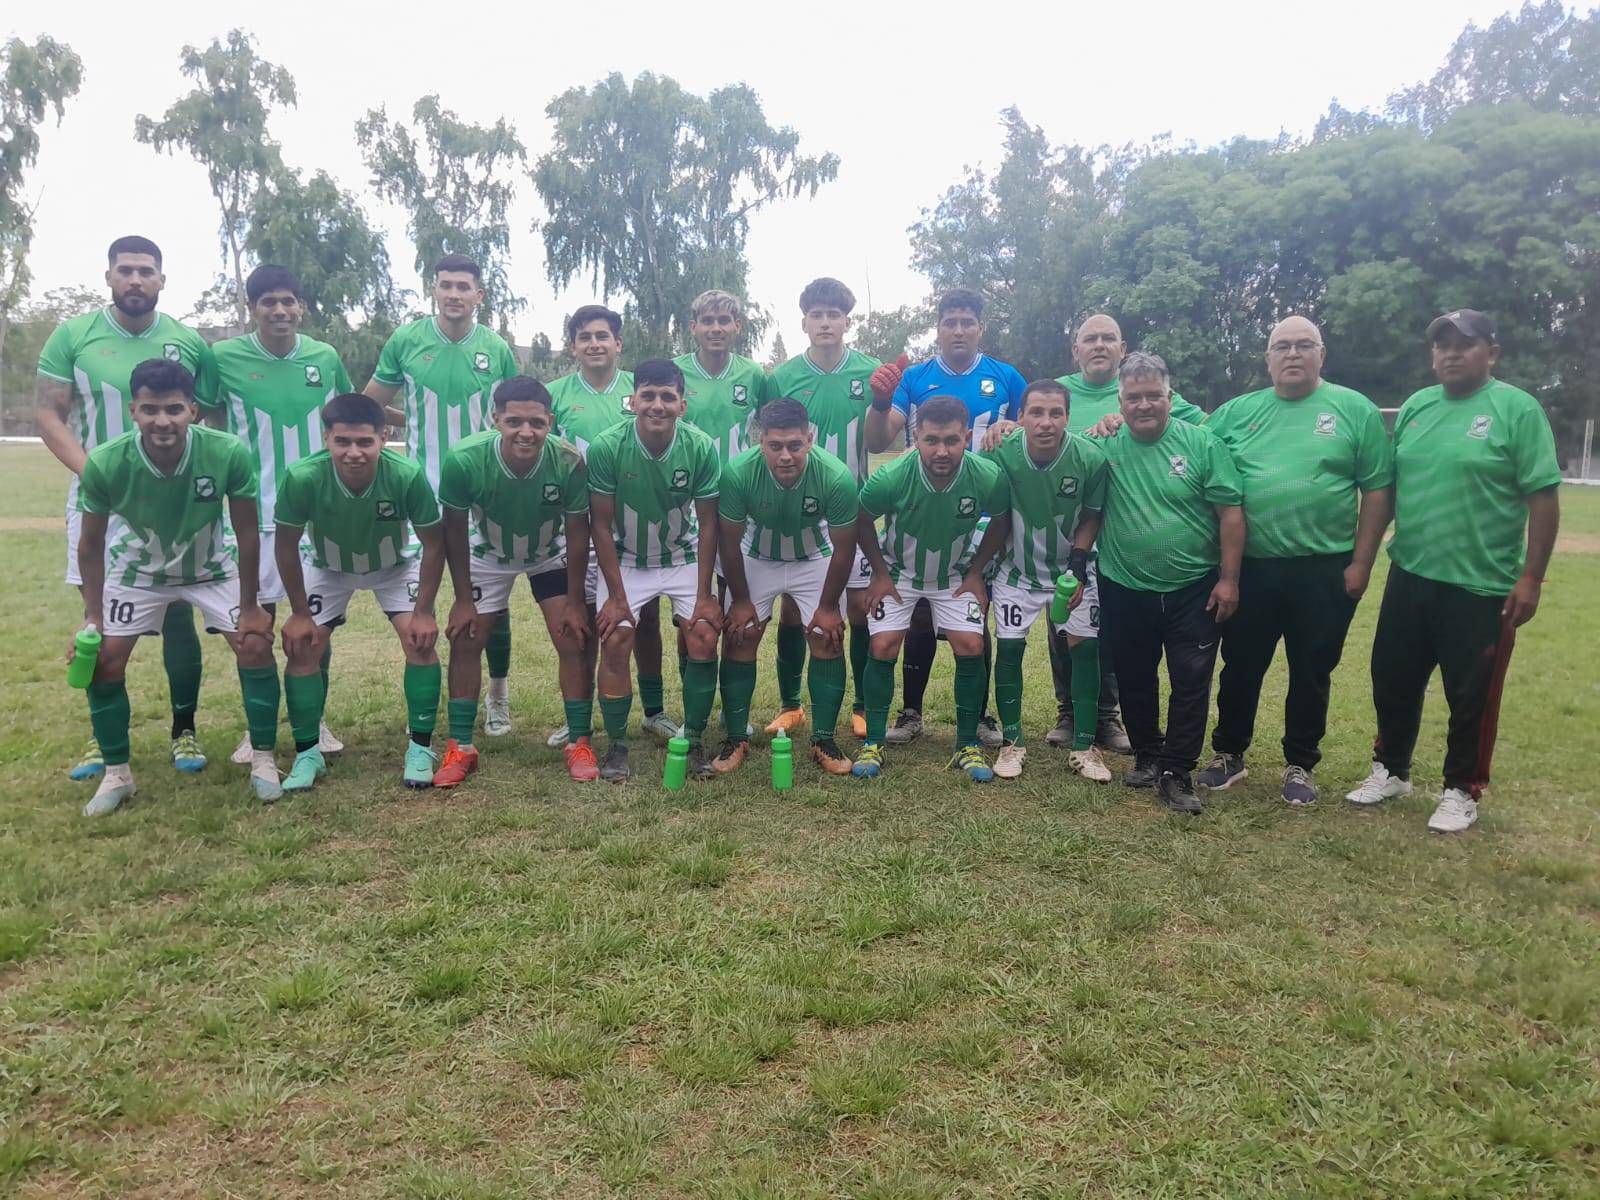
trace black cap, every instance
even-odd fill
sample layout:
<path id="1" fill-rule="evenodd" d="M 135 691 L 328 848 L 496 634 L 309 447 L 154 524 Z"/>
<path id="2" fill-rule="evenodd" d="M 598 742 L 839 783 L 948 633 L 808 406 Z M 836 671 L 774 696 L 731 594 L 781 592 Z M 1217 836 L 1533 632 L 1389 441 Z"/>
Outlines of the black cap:
<path id="1" fill-rule="evenodd" d="M 1481 339 L 1493 344 L 1497 342 L 1497 333 L 1493 319 L 1481 311 L 1470 309 L 1457 309 L 1444 314 L 1434 319 L 1427 328 L 1427 336 L 1431 342 L 1446 328 L 1451 326 L 1468 338 Z"/>

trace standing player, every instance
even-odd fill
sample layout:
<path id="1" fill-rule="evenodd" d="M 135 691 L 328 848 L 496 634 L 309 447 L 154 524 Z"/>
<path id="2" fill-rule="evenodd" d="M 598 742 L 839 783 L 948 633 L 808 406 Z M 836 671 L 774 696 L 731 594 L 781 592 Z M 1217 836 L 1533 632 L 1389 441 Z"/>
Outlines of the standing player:
<path id="1" fill-rule="evenodd" d="M 874 777 L 880 774 L 895 662 L 917 605 L 925 601 L 955 655 L 956 752 L 949 765 L 983 783 L 994 776 L 978 748 L 978 724 L 987 688 L 983 669 L 984 590 L 962 580 L 973 552 L 972 537 L 982 514 L 1007 512 L 1011 502 L 1004 472 L 996 463 L 967 452 L 969 411 L 958 396 L 934 396 L 919 403 L 913 421 L 913 453 L 904 454 L 876 470 L 861 491 L 857 538 L 874 570 L 867 597 L 872 644 L 866 675 L 868 734 L 852 769 L 857 776 Z M 881 517 L 885 520 L 881 543 L 874 523 Z"/>
<path id="2" fill-rule="evenodd" d="M 218 341 L 213 347 L 212 365 L 197 378 L 197 400 L 206 424 L 226 429 L 243 440 L 257 468 L 261 550 L 258 600 L 270 613 L 286 595 L 276 567 L 274 546 L 276 493 L 279 480 L 295 461 L 322 448 L 321 407 L 331 397 L 354 388 L 334 347 L 299 332 L 305 309 L 297 276 L 283 266 L 261 265 L 245 280 L 246 296 L 255 328 L 250 334 Z M 323 723 L 319 730 L 319 748 L 328 755 L 344 748 Z M 234 763 L 249 764 L 252 749 L 248 733 L 233 754 Z M 326 661 L 322 666 L 324 690 L 328 681 Z"/>
<path id="3" fill-rule="evenodd" d="M 692 301 L 690 331 L 698 349 L 673 360 L 685 376 L 686 422 L 708 435 L 715 445 L 720 466 L 724 466 L 746 448 L 746 431 L 751 413 L 773 394 L 771 380 L 761 365 L 734 352 L 743 324 L 743 301 L 729 292 L 714 289 L 702 293 Z"/>
<path id="4" fill-rule="evenodd" d="M 361 392 L 335 396 L 322 410 L 325 449 L 290 466 L 277 491 L 275 549 L 278 567 L 292 612 L 281 631 L 286 654 L 285 699 L 298 753 L 284 789 L 308 790 L 327 769 L 316 742 L 325 699 L 319 663 L 335 628 L 344 623 L 347 606 L 357 590 L 370 591 L 398 633 L 405 659 L 403 685 L 410 736 L 404 760 L 403 781 L 408 788 L 430 788 L 438 758 L 430 749 L 441 684 L 434 602 L 444 569 L 444 539 L 437 502 L 418 462 L 383 447 L 383 406 Z M 304 566 L 300 544 L 303 534 L 308 540 Z M 417 561 L 415 540 L 421 541 L 421 562 Z"/>
<path id="5" fill-rule="evenodd" d="M 436 787 L 454 787 L 477 769 L 478 754 L 472 743 L 481 686 L 481 653 L 495 624 L 507 618 L 510 595 L 518 581 L 527 576 L 558 654 L 560 687 L 572 736 L 564 751 L 570 777 L 583 783 L 599 777 L 590 741 L 594 681 L 583 652 L 588 632 L 584 594 L 588 539 L 588 484 L 583 458 L 571 444 L 551 436 L 550 395 L 543 384 L 529 376 L 515 376 L 494 392 L 495 428 L 462 440 L 445 456 L 439 498 L 444 515 L 446 549 L 455 595 L 447 627 L 450 644 L 447 750 L 433 781 Z"/>
<path id="6" fill-rule="evenodd" d="M 858 501 L 856 483 L 848 467 L 828 451 L 815 447 L 808 412 L 798 400 L 781 398 L 765 404 L 757 418 L 758 444 L 734 459 L 723 473 L 719 501 L 722 556 L 731 601 L 725 622 L 721 682 L 727 739 L 712 766 L 721 773 L 741 767 L 748 753 L 748 715 L 756 679 L 756 654 L 779 595 L 789 599 L 806 615 L 805 632 L 811 647 L 810 689 L 815 717 L 810 756 L 829 774 L 849 774 L 852 764 L 833 740 L 844 692 L 843 623 L 841 604 L 854 561 Z"/>
<path id="7" fill-rule="evenodd" d="M 391 423 L 405 425 L 407 454 L 421 464 L 430 487 L 437 493 L 444 454 L 458 441 L 492 424 L 492 391 L 499 382 L 518 373 L 515 357 L 506 341 L 475 319 L 484 298 L 480 265 L 462 254 L 447 254 L 435 263 L 433 288 L 436 316 L 417 319 L 398 329 L 385 344 L 372 377 L 363 391 L 387 407 Z M 510 620 L 499 623 L 487 650 L 490 675 L 484 732 L 494 737 L 511 732 L 508 677 L 511 652 Z M 392 406 L 403 387 L 403 409 Z"/>
<path id="8" fill-rule="evenodd" d="M 278 724 L 279 687 L 271 650 L 271 618 L 256 602 L 259 548 L 253 463 L 241 442 L 225 433 L 195 426 L 194 378 L 182 364 L 158 358 L 133 366 L 126 384 L 134 430 L 105 442 L 89 454 L 81 474 L 82 515 L 78 553 L 87 620 L 105 632 L 87 695 L 91 721 L 105 764 L 102 781 L 83 811 L 89 817 L 109 814 L 137 792 L 130 768 L 130 707 L 125 684 L 125 666 L 140 636 L 157 633 L 169 606 L 179 599 L 201 609 L 208 630 L 222 633 L 235 651 L 254 753 L 250 780 L 258 798 L 270 802 L 283 794 L 272 752 Z M 238 534 L 237 558 L 224 513 L 225 498 Z M 107 531 L 112 516 L 122 519 L 107 551 Z"/>
<path id="9" fill-rule="evenodd" d="M 89 451 L 131 429 L 129 376 L 136 365 L 153 357 L 180 364 L 197 377 L 209 362 L 211 351 L 197 333 L 156 309 L 165 280 L 160 249 L 147 238 L 126 235 L 109 245 L 107 279 L 112 304 L 62 323 L 50 336 L 40 354 L 36 392 L 37 422 L 42 442 L 71 474 L 66 509 L 67 543 L 66 582 L 84 592 L 78 550 L 82 508 L 79 499 L 79 480 Z M 173 766 L 183 772 L 199 771 L 207 764 L 194 732 L 202 669 L 201 652 L 191 607 L 180 599 L 168 606 L 161 624 L 163 660 L 169 683 Z M 82 758 L 69 772 L 74 781 L 98 776 L 104 765 L 100 750 L 92 738 Z"/>
<path id="10" fill-rule="evenodd" d="M 588 460 L 592 538 L 600 570 L 596 627 L 601 646 L 597 685 L 609 747 L 600 768 L 602 779 L 620 783 L 631 775 L 625 738 L 632 696 L 628 662 L 634 645 L 637 607 L 668 597 L 687 649 L 683 676 L 685 735 L 691 740 L 690 769 L 700 779 L 714 774 L 701 742 L 717 688 L 716 649 L 722 614 L 712 587 L 718 528 L 717 501 L 720 472 L 716 448 L 708 436 L 684 421 L 683 372 L 669 360 L 648 360 L 636 366 L 632 402 L 635 421 L 613 426 L 590 445 Z"/>

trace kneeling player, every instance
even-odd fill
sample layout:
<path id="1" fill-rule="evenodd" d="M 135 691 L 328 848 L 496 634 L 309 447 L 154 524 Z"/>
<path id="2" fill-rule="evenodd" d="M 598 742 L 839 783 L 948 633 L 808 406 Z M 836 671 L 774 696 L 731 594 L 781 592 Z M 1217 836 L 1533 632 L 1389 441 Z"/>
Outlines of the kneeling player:
<path id="1" fill-rule="evenodd" d="M 779 596 L 789 597 L 801 612 L 811 654 L 810 685 L 813 713 L 812 758 L 830 774 L 849 774 L 853 764 L 836 746 L 833 733 L 843 700 L 845 681 L 842 595 L 853 564 L 858 498 L 851 470 L 831 453 L 814 447 L 808 411 L 797 399 L 771 400 L 759 413 L 758 444 L 731 460 L 723 474 L 719 500 L 722 560 L 731 601 L 725 623 L 721 681 L 727 740 L 712 765 L 719 773 L 736 770 L 748 755 L 748 714 L 755 684 L 757 651 Z"/>
<path id="2" fill-rule="evenodd" d="M 185 602 L 202 611 L 208 631 L 221 633 L 236 653 L 252 747 L 252 785 L 258 798 L 271 802 L 283 793 L 273 757 L 280 694 L 272 654 L 272 618 L 257 602 L 260 544 L 257 521 L 257 478 L 244 443 L 231 435 L 196 425 L 195 379 L 183 365 L 160 358 L 139 362 L 129 377 L 130 410 L 135 429 L 92 450 L 84 464 L 79 489 L 83 512 L 78 554 L 87 621 L 104 632 L 88 694 L 91 723 L 106 767 L 98 789 L 82 811 L 86 817 L 109 814 L 137 792 L 130 768 L 130 707 L 125 684 L 126 664 L 140 636 L 159 633 L 169 604 Z M 112 515 L 126 523 L 108 551 L 105 538 Z M 237 560 L 224 515 L 224 498 L 238 536 Z"/>
<path id="3" fill-rule="evenodd" d="M 405 656 L 404 691 L 410 737 L 402 777 L 409 788 L 431 787 L 437 758 L 430 748 L 440 694 L 441 670 L 435 650 L 438 632 L 433 609 L 444 566 L 444 540 L 437 503 L 419 462 L 383 448 L 384 409 L 375 399 L 356 392 L 335 396 L 322 410 L 325 450 L 295 462 L 279 484 L 276 513 L 278 567 L 292 612 L 281 630 L 286 654 L 285 701 L 298 756 L 284 784 L 286 790 L 308 790 L 326 769 L 317 741 L 326 696 L 319 665 L 334 628 L 343 623 L 348 605 L 356 590 L 370 590 L 397 632 Z M 301 534 L 308 535 L 310 564 L 301 564 Z M 409 530 L 414 529 L 422 548 L 420 566 Z"/>
<path id="4" fill-rule="evenodd" d="M 482 654 L 498 622 L 509 621 L 509 598 L 516 583 L 527 576 L 559 657 L 559 679 L 570 735 L 564 753 L 571 778 L 586 782 L 599 777 L 590 739 L 592 688 L 583 651 L 588 632 L 584 595 L 588 537 L 588 483 L 583 458 L 570 443 L 551 436 L 551 397 L 543 383 L 524 375 L 502 382 L 494 391 L 494 428 L 466 438 L 449 451 L 442 465 L 439 498 L 444 515 L 446 549 L 455 595 L 447 626 L 450 648 L 447 750 L 433 781 L 436 787 L 454 787 L 478 768 L 478 754 L 472 743 L 482 681 Z"/>
<path id="5" fill-rule="evenodd" d="M 1011 500 L 1004 473 L 996 463 L 965 451 L 969 436 L 966 405 L 955 397 L 935 396 L 922 401 L 915 413 L 913 453 L 904 454 L 875 471 L 861 491 L 857 538 L 872 567 L 872 581 L 867 590 L 871 654 L 866 671 L 868 732 L 852 773 L 868 777 L 879 775 L 889 706 L 893 698 L 895 665 L 918 600 L 928 600 L 936 629 L 945 633 L 955 658 L 956 752 L 949 765 L 963 770 L 975 781 L 989 781 L 994 775 L 978 748 L 978 724 L 987 691 L 983 657 L 984 608 L 987 600 L 982 584 L 963 581 L 972 552 L 972 536 L 982 514 L 1007 512 Z M 874 522 L 885 518 L 881 542 Z"/>

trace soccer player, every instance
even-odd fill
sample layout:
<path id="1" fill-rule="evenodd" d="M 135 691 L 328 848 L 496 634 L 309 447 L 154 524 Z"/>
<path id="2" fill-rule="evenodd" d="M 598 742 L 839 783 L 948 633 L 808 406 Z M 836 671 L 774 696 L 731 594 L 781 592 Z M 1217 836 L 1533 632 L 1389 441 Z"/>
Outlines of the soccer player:
<path id="1" fill-rule="evenodd" d="M 286 472 L 277 493 L 275 554 L 292 613 L 281 629 L 286 656 L 285 699 L 297 754 L 284 786 L 286 791 L 308 790 L 327 769 L 317 742 L 325 695 L 319 664 L 335 628 L 344 623 L 349 601 L 359 589 L 371 592 L 397 632 L 405 658 L 403 685 L 410 738 L 404 759 L 403 782 L 410 788 L 430 788 L 439 757 L 430 750 L 441 685 L 434 603 L 444 568 L 444 536 L 437 503 L 419 462 L 384 447 L 384 406 L 362 392 L 336 395 L 322 408 L 324 450 L 299 460 Z"/>
<path id="2" fill-rule="evenodd" d="M 623 347 L 621 315 L 603 305 L 593 304 L 579 307 L 566 323 L 567 347 L 579 369 L 548 384 L 556 433 L 584 453 L 599 435 L 614 424 L 632 420 L 631 399 L 633 376 L 618 366 Z M 679 734 L 679 726 L 664 712 L 660 603 L 647 605 L 639 612 L 634 649 L 644 729 L 664 741 Z M 599 572 L 590 548 L 584 595 L 593 604 Z M 595 674 L 597 642 L 589 637 L 582 646 L 591 683 Z M 547 738 L 547 745 L 557 749 L 567 744 L 570 730 L 564 725 Z"/>
<path id="3" fill-rule="evenodd" d="M 78 550 L 81 523 L 80 478 L 88 452 L 131 429 L 129 378 L 136 365 L 153 357 L 181 364 L 193 375 L 202 374 L 212 352 L 197 333 L 156 309 L 165 280 L 160 249 L 146 237 L 125 236 L 110 244 L 105 278 L 111 292 L 111 304 L 63 323 L 48 337 L 39 357 L 36 396 L 38 430 L 47 448 L 71 472 L 66 509 L 67 543 L 66 582 L 84 592 Z M 172 760 L 177 771 L 196 772 L 207 764 L 195 735 L 195 717 L 202 675 L 201 651 L 191 606 L 180 600 L 168 606 L 161 624 L 163 661 L 168 679 L 172 714 Z M 73 780 L 85 780 L 102 773 L 105 760 L 92 737 L 84 754 L 68 773 Z"/>
<path id="4" fill-rule="evenodd" d="M 746 431 L 750 414 L 773 394 L 770 377 L 759 363 L 733 352 L 743 328 L 743 301 L 729 292 L 712 289 L 698 295 L 691 304 L 690 332 L 698 348 L 673 360 L 685 376 L 686 422 L 710 436 L 716 448 L 719 464 L 724 466 L 746 448 Z"/>
<path id="5" fill-rule="evenodd" d="M 208 630 L 221 633 L 236 653 L 246 716 L 254 748 L 250 781 L 258 798 L 269 803 L 283 794 L 273 756 L 280 693 L 272 658 L 272 621 L 256 600 L 259 546 L 254 466 L 244 445 L 230 435 L 195 425 L 194 377 L 183 364 L 160 357 L 134 365 L 128 376 L 129 414 L 135 429 L 99 444 L 83 464 L 78 492 L 82 510 L 78 550 L 86 619 L 104 632 L 88 694 L 91 723 L 105 765 L 99 787 L 82 812 L 91 817 L 110 813 L 137 792 L 130 765 L 130 707 L 125 682 L 126 664 L 140 636 L 159 632 L 168 606 L 180 600 L 200 609 Z M 237 533 L 237 556 L 224 513 L 225 498 Z M 112 517 L 121 518 L 107 549 L 107 535 Z"/>
<path id="6" fill-rule="evenodd" d="M 510 595 L 518 581 L 527 576 L 559 658 L 559 682 L 572 736 L 564 751 L 570 777 L 583 783 L 599 777 L 590 741 L 594 681 L 583 652 L 588 630 L 584 592 L 588 539 L 588 483 L 583 459 L 574 445 L 552 436 L 550 396 L 542 382 L 527 376 L 514 376 L 494 391 L 495 427 L 460 441 L 445 457 L 439 495 L 444 517 L 446 551 L 455 595 L 446 630 L 450 643 L 448 718 L 449 734 L 445 756 L 433 779 L 434 787 L 454 787 L 477 769 L 479 756 L 473 744 L 481 684 L 481 654 L 496 623 L 507 618 Z"/>
<path id="7" fill-rule="evenodd" d="M 1171 419 L 1167 367 L 1158 356 L 1139 352 L 1126 355 L 1119 369 L 1123 426 L 1103 444 L 1109 467 L 1102 526 L 1098 536 L 1102 634 L 1112 641 L 1112 656 L 1121 674 L 1123 710 L 1135 757 L 1135 769 L 1123 778 L 1127 787 L 1157 789 L 1159 801 L 1172 811 L 1194 815 L 1202 810 L 1190 778 L 1202 746 L 1220 626 L 1231 617 L 1238 604 L 1238 578 L 1246 531 L 1239 477 L 1227 448 L 1204 428 Z M 1160 728 L 1157 668 L 1165 653 L 1171 692 L 1165 737 Z"/>
<path id="8" fill-rule="evenodd" d="M 849 774 L 853 765 L 833 740 L 844 693 L 844 622 L 841 605 L 854 562 L 858 502 L 856 482 L 848 466 L 814 443 L 810 417 L 801 401 L 782 397 L 766 404 L 756 418 L 757 445 L 735 458 L 723 472 L 719 499 L 721 552 L 730 601 L 724 625 L 721 687 L 727 739 L 711 766 L 721 773 L 741 767 L 749 751 L 748 716 L 756 679 L 756 654 L 778 597 L 787 597 L 806 615 L 804 628 L 812 653 L 809 683 L 814 715 L 811 758 L 829 774 Z"/>
<path id="9" fill-rule="evenodd" d="M 608 748 L 599 770 L 603 779 L 618 783 L 631 776 L 625 735 L 632 696 L 628 662 L 634 646 L 636 608 L 667 596 L 684 640 L 687 658 L 683 672 L 685 735 L 690 741 L 690 770 L 697 779 L 715 775 L 701 742 L 717 689 L 717 640 L 723 616 L 712 587 L 718 528 L 717 496 L 721 470 L 715 445 L 708 436 L 684 420 L 684 377 L 677 363 L 656 359 L 639 363 L 634 372 L 633 421 L 613 426 L 591 444 L 587 458 L 592 536 L 599 568 L 596 626 L 601 645 L 597 683 Z"/>
<path id="10" fill-rule="evenodd" d="M 1067 619 L 1054 629 L 1065 638 L 1074 664 L 1076 732 L 1068 763 L 1080 776 L 1097 783 L 1109 782 L 1112 774 L 1095 747 L 1096 703 L 1099 692 L 1098 583 L 1089 552 L 1099 528 L 1106 484 L 1107 462 L 1098 443 L 1067 432 L 1070 415 L 1068 388 L 1053 379 L 1029 383 L 1021 402 L 1020 425 L 983 456 L 997 462 L 1005 473 L 1010 496 L 1009 511 L 993 514 L 967 574 L 968 591 L 981 583 L 986 565 L 1004 549 L 991 595 L 998 645 L 994 675 L 995 698 L 1006 739 L 993 768 L 998 776 L 1011 779 L 1021 775 L 1026 752 L 1021 725 L 1024 656 L 1028 631 L 1051 604 L 1059 577 L 1071 573 L 1081 585 Z"/>
<path id="11" fill-rule="evenodd" d="M 391 425 L 405 425 L 407 454 L 421 464 L 430 487 L 437 493 L 444 456 L 455 442 L 492 424 L 492 392 L 497 383 L 520 372 L 513 353 L 505 340 L 475 319 L 484 297 L 480 265 L 462 254 L 447 254 L 434 265 L 432 292 L 437 315 L 417 319 L 398 329 L 387 341 L 364 392 L 386 406 Z M 486 652 L 490 674 L 484 732 L 493 737 L 511 732 L 508 677 L 511 653 L 511 627 L 509 620 L 498 623 Z M 403 409 L 393 406 L 403 387 Z"/>
<path id="12" fill-rule="evenodd" d="M 856 776 L 876 777 L 882 769 L 888 710 L 893 695 L 894 667 L 917 603 L 927 601 L 936 627 L 944 633 L 955 657 L 956 751 L 949 764 L 980 783 L 993 779 L 993 771 L 978 748 L 978 724 L 987 688 L 983 660 L 984 609 L 987 599 L 981 581 L 962 580 L 973 553 L 973 533 L 982 514 L 1007 512 L 1011 502 L 1005 474 L 996 463 L 965 451 L 970 437 L 967 405 L 957 396 L 933 396 L 918 403 L 913 420 L 913 453 L 903 454 L 875 471 L 861 491 L 857 538 L 873 569 L 867 596 L 872 651 L 866 671 L 868 733 L 852 769 Z M 874 522 L 885 519 L 881 542 Z"/>
<path id="13" fill-rule="evenodd" d="M 884 366 L 875 374 L 873 403 L 866 420 L 868 450 L 882 451 L 907 426 L 916 407 L 933 396 L 955 396 L 965 403 L 971 450 L 977 451 L 994 444 L 988 433 L 998 422 L 1013 420 L 1026 382 L 1015 368 L 981 353 L 983 298 L 970 289 L 953 289 L 938 301 L 936 334 L 938 353 L 933 359 L 902 370 L 898 364 Z M 929 606 L 918 605 L 905 640 L 903 707 L 887 737 L 892 744 L 907 744 L 922 733 L 922 702 L 937 647 L 937 635 Z M 997 722 L 985 714 L 980 722 L 980 736 L 986 745 L 998 747 L 1004 739 Z M 892 402 L 878 402 L 875 391 L 893 379 Z M 983 679 L 984 698 L 988 690 L 988 668 L 985 664 Z"/>
<path id="14" fill-rule="evenodd" d="M 293 462 L 322 448 L 321 407 L 333 396 L 354 388 L 335 348 L 299 332 L 305 309 L 299 280 L 288 268 L 271 264 L 257 267 L 245 281 L 246 296 L 255 328 L 251 333 L 217 342 L 212 348 L 212 361 L 197 379 L 197 399 L 204 423 L 227 430 L 244 440 L 257 469 L 261 549 L 258 600 L 271 614 L 286 596 L 276 568 L 274 508 L 278 482 Z M 319 730 L 319 748 L 327 755 L 344 749 L 324 723 Z M 252 750 L 248 734 L 233 753 L 234 763 L 249 764 Z M 325 661 L 321 669 L 325 690 L 329 675 Z"/>
<path id="15" fill-rule="evenodd" d="M 1494 321 L 1478 310 L 1461 309 L 1436 318 L 1427 328 L 1438 385 L 1415 392 L 1402 406 L 1395 425 L 1395 533 L 1389 548 L 1391 566 L 1379 613 L 1371 663 L 1377 733 L 1370 775 L 1346 798 L 1363 807 L 1412 792 L 1409 776 L 1428 681 L 1438 666 L 1449 711 L 1442 793 L 1427 828 L 1440 833 L 1463 832 L 1477 822 L 1480 794 L 1487 785 L 1501 693 L 1517 628 L 1535 616 L 1558 528 L 1560 474 L 1549 420 L 1535 397 L 1492 376 L 1500 353 Z"/>
<path id="16" fill-rule="evenodd" d="M 772 390 L 776 395 L 800 401 L 808 414 L 817 445 L 845 463 L 859 489 L 869 475 L 865 420 L 871 400 L 871 378 L 882 364 L 878 360 L 844 345 L 856 299 L 851 290 L 838 280 L 826 277 L 811 280 L 799 297 L 803 329 L 810 343 L 807 349 L 779 366 L 772 374 Z M 805 713 L 800 701 L 800 685 L 808 638 L 800 610 L 787 595 L 781 604 L 777 640 L 776 672 L 780 695 L 780 710 L 766 727 L 767 733 L 787 732 L 805 723 Z M 858 551 L 847 580 L 846 611 L 849 628 L 849 655 L 854 693 L 853 731 L 859 738 L 865 734 L 863 674 L 869 652 L 865 591 L 871 570 Z M 894 389 L 890 385 L 883 399 L 887 405 Z"/>
<path id="17" fill-rule="evenodd" d="M 1289 317 L 1270 332 L 1265 358 L 1272 386 L 1228 400 L 1208 418 L 1207 427 L 1229 449 L 1239 473 L 1249 520 L 1241 573 L 1239 608 L 1222 629 L 1217 721 L 1212 736 L 1213 758 L 1194 780 L 1202 789 L 1221 790 L 1247 774 L 1243 756 L 1252 739 L 1262 684 L 1281 638 L 1289 671 L 1282 740 L 1281 798 L 1298 807 L 1317 801 L 1313 777 L 1326 727 L 1332 670 L 1338 665 L 1349 624 L 1366 587 L 1392 508 L 1393 455 L 1380 412 L 1366 396 L 1322 379 L 1326 350 L 1318 327 L 1304 317 Z"/>

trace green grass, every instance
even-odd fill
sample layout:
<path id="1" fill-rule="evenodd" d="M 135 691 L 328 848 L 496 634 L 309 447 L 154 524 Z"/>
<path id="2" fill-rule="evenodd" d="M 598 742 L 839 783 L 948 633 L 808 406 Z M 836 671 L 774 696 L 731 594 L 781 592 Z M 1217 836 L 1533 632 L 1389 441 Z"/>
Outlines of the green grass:
<path id="1" fill-rule="evenodd" d="M 929 692 L 932 730 L 875 784 L 822 778 L 805 762 L 787 796 L 766 787 L 763 746 L 742 775 L 669 794 L 652 785 L 661 749 L 635 742 L 640 781 L 622 788 L 571 785 L 542 735 L 561 720 L 551 653 L 526 597 L 517 601 L 512 737 L 482 743 L 482 771 L 448 796 L 404 791 L 398 653 L 367 602 L 337 638 L 329 721 L 351 747 L 314 794 L 260 809 L 226 756 L 243 730 L 234 670 L 220 642 L 208 641 L 200 730 L 212 767 L 180 780 L 165 763 L 164 684 L 156 645 L 142 646 L 131 671 L 138 798 L 125 813 L 91 824 L 76 814 L 88 791 L 63 777 L 88 730 L 81 697 L 64 687 L 60 658 L 78 611 L 61 583 L 60 478 L 36 449 L 1 447 L 0 547 L 8 567 L 0 791 L 0 1194 L 477 1197 L 1585 1196 L 1600 1176 L 1600 864 L 1595 771 L 1600 755 L 1600 492 L 1567 490 L 1564 537 L 1538 619 L 1520 636 L 1481 828 L 1448 841 L 1423 830 L 1442 750 L 1443 700 L 1430 694 L 1415 798 L 1378 812 L 1354 812 L 1336 798 L 1365 769 L 1372 722 L 1365 667 L 1376 596 L 1363 603 L 1336 681 L 1319 809 L 1292 812 L 1273 798 L 1282 673 L 1270 681 L 1253 776 L 1194 821 L 1176 822 L 1125 790 L 1079 785 L 1038 741 L 1052 714 L 1042 645 L 1031 648 L 1027 720 L 1037 748 L 1021 781 L 976 788 L 942 770 L 952 719 L 947 655 Z M 763 671 L 757 713 L 777 700 Z"/>

